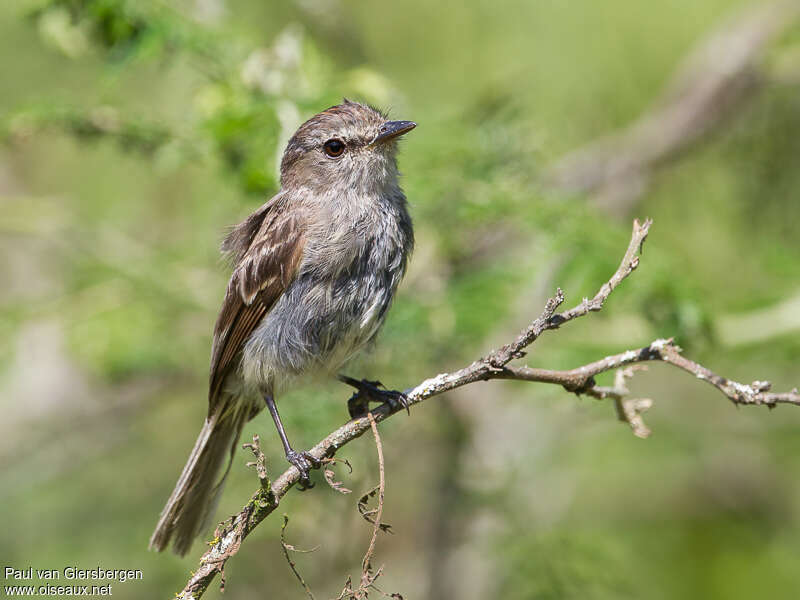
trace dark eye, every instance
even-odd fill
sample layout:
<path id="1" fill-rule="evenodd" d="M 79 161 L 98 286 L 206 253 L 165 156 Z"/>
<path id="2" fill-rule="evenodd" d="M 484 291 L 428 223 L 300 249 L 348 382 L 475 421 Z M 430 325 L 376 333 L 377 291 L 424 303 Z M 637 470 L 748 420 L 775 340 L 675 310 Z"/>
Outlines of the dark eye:
<path id="1" fill-rule="evenodd" d="M 345 148 L 345 144 L 341 140 L 337 139 L 332 139 L 325 142 L 324 147 L 325 152 L 328 156 L 333 157 L 337 157 L 342 155 Z"/>

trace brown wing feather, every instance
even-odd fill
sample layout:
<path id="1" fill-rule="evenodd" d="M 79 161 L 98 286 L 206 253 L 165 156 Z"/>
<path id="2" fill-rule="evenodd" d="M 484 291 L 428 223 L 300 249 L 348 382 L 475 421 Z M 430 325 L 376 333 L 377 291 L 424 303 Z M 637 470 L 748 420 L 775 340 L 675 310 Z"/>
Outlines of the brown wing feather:
<path id="1" fill-rule="evenodd" d="M 303 229 L 296 215 L 284 210 L 285 202 L 280 196 L 261 209 L 233 231 L 223 247 L 240 248 L 247 243 L 247 250 L 239 253 L 215 327 L 210 372 L 209 403 L 209 415 L 213 410 L 217 396 L 227 374 L 237 366 L 239 354 L 247 340 L 263 318 L 295 277 L 302 258 L 304 243 Z M 263 215 L 261 226 L 256 230 L 253 226 L 252 217 L 259 213 Z M 238 236 L 249 236 L 250 240 L 232 239 Z"/>

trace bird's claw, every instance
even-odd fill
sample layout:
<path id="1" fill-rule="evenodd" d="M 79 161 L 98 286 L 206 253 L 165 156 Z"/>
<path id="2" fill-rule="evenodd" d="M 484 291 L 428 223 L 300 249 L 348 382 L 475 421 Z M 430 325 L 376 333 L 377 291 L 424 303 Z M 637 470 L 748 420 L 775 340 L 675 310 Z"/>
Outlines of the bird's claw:
<path id="1" fill-rule="evenodd" d="M 292 450 L 285 455 L 288 462 L 298 469 L 300 475 L 299 482 L 299 490 L 304 491 L 314 487 L 314 483 L 310 481 L 309 471 L 320 467 L 321 462 L 306 451 L 298 452 Z"/>
<path id="2" fill-rule="evenodd" d="M 408 398 L 404 393 L 394 390 L 387 390 L 380 381 L 358 380 L 344 376 L 339 379 L 357 389 L 348 401 L 348 410 L 351 418 L 358 418 L 363 416 L 369 411 L 369 402 L 383 403 L 385 402 L 389 404 L 393 411 L 404 409 L 410 414 Z"/>

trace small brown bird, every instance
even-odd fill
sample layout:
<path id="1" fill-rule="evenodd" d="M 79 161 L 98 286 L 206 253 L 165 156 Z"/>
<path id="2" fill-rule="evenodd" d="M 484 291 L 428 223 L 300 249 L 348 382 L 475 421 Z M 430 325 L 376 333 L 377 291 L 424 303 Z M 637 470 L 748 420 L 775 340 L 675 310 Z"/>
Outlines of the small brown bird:
<path id="1" fill-rule="evenodd" d="M 234 267 L 214 331 L 210 372 L 209 405 L 205 423 L 150 541 L 150 547 L 162 551 L 172 540 L 174 552 L 183 556 L 211 519 L 244 425 L 266 406 L 274 420 L 289 462 L 299 470 L 302 487 L 310 487 L 309 470 L 318 464 L 308 453 L 295 451 L 288 441 L 275 404 L 276 395 L 291 379 L 308 372 L 334 372 L 378 334 L 404 272 L 413 246 L 413 231 L 405 197 L 398 183 L 396 139 L 416 126 L 412 121 L 389 121 L 384 114 L 366 105 L 346 100 L 305 121 L 290 140 L 281 163 L 281 191 L 228 233 L 221 249 L 233 259 Z M 364 406 L 351 405 L 351 415 Z M 368 382 L 363 382 L 364 390 L 371 391 Z"/>

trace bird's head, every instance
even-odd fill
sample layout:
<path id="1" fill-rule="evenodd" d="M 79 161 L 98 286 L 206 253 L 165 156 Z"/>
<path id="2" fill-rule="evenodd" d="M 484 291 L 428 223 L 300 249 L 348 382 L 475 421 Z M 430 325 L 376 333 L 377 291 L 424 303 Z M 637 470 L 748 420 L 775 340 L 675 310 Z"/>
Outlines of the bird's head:
<path id="1" fill-rule="evenodd" d="M 414 122 L 388 120 L 383 113 L 366 105 L 344 99 L 344 103 L 332 107 L 316 115 L 300 126 L 288 143 L 281 165 L 281 184 L 284 189 L 306 187 L 317 193 L 322 193 L 345 189 L 358 193 L 379 192 L 388 185 L 394 185 L 397 177 L 396 159 L 397 138 L 415 127 Z"/>

